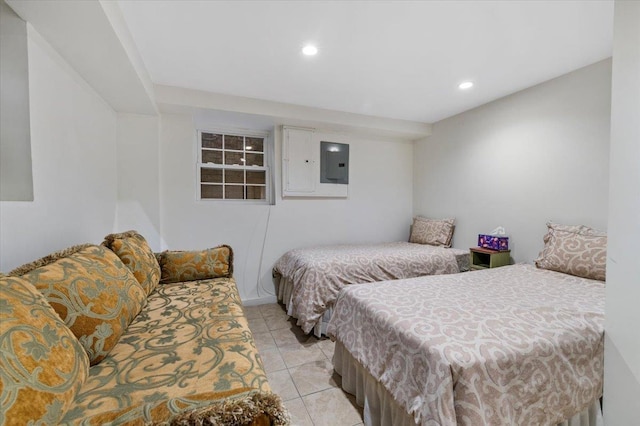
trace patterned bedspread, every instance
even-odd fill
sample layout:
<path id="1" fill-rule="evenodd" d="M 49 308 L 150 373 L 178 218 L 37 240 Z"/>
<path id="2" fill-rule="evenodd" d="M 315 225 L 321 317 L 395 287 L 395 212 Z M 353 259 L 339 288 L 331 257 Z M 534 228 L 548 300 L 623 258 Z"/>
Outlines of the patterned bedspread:
<path id="1" fill-rule="evenodd" d="M 287 304 L 291 302 L 289 309 L 291 315 L 298 319 L 297 323 L 306 333 L 310 332 L 326 310 L 332 307 L 341 289 L 346 285 L 416 277 L 426 275 L 459 273 L 458 258 L 468 259 L 469 251 L 403 242 L 390 243 L 355 245 L 336 245 L 292 250 L 284 254 L 274 266 L 274 272 L 294 284 L 290 300 L 283 300 Z"/>
<path id="2" fill-rule="evenodd" d="M 539 269 L 531 265 L 513 265 L 494 269 L 445 276 L 420 278 L 350 287 L 343 291 L 335 306 L 327 334 L 338 340 L 393 396 L 421 424 L 453 425 L 506 424 L 529 425 L 556 424 L 583 410 L 602 394 L 605 283 Z"/>

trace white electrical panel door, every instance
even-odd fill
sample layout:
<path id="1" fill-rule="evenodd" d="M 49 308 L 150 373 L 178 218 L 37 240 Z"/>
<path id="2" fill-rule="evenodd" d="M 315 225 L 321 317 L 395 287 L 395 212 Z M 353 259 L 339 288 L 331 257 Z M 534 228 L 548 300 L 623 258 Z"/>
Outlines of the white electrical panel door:
<path id="1" fill-rule="evenodd" d="M 313 131 L 308 129 L 288 128 L 283 128 L 283 171 L 284 195 L 301 195 L 301 193 L 313 193 L 316 189 L 316 182 L 319 180 L 317 170 L 318 144 L 313 142 Z"/>

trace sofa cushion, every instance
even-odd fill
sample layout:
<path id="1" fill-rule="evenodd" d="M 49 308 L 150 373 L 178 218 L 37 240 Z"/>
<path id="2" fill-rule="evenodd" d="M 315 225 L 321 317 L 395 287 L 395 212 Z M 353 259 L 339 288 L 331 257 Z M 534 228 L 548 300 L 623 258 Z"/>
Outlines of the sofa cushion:
<path id="1" fill-rule="evenodd" d="M 200 280 L 206 279 L 232 277 L 233 252 L 230 246 L 222 245 L 217 247 L 200 251 L 165 251 L 157 255 L 161 269 L 161 283 L 167 283 Z"/>
<path id="2" fill-rule="evenodd" d="M 40 292 L 29 281 L 15 277 L 0 277 L 0 284 L 0 355 L 0 424 L 58 424 L 71 404 L 88 374 L 89 361 L 87 355 L 72 332 L 65 325 Z"/>
<path id="3" fill-rule="evenodd" d="M 122 233 L 107 235 L 102 244 L 112 250 L 133 273 L 135 277 L 144 289 L 147 295 L 151 293 L 156 287 L 160 279 L 160 267 L 153 251 L 152 251 L 144 237 L 135 231 L 130 231 Z"/>
<path id="4" fill-rule="evenodd" d="M 135 316 L 139 313 L 146 301 L 146 294 L 131 272 L 114 253 L 104 247 L 92 245 L 80 245 L 53 254 L 12 271 L 10 275 L 15 276 L 20 275 L 31 283 L 40 291 L 77 338 L 85 349 L 92 365 L 101 361 L 112 349 Z"/>
<path id="5" fill-rule="evenodd" d="M 74 407 L 69 410 L 62 422 L 74 423 L 81 419 L 95 418 L 98 425 L 105 419 L 99 415 L 119 413 L 115 423 L 119 424 L 129 417 L 143 416 L 140 423 L 158 420 L 151 409 L 140 409 L 138 414 L 127 411 L 133 407 L 151 406 L 162 401 L 173 399 L 183 401 L 193 395 L 210 393 L 211 401 L 249 389 L 266 392 L 270 389 L 260 356 L 255 346 L 235 283 L 232 278 L 219 278 L 210 280 L 162 284 L 148 299 L 148 303 L 130 325 L 118 344 L 100 364 L 91 368 L 90 375 L 77 396 Z M 176 415 L 186 405 L 170 404 L 168 415 Z"/>

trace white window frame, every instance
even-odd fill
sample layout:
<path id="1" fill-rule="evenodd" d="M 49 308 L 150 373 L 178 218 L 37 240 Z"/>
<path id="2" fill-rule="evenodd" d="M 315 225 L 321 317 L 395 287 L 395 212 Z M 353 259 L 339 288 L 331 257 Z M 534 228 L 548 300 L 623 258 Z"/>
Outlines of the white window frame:
<path id="1" fill-rule="evenodd" d="M 198 129 L 197 134 L 196 149 L 197 153 L 196 164 L 196 182 L 197 186 L 196 191 L 197 200 L 208 203 L 213 202 L 250 204 L 272 204 L 273 200 L 273 187 L 271 165 L 272 161 L 273 143 L 270 133 L 244 129 L 222 128 L 215 128 L 211 129 Z M 201 169 L 232 170 L 255 171 L 265 171 L 265 199 L 237 199 L 215 198 L 202 198 L 202 184 L 209 184 L 201 180 Z M 202 147 L 202 133 L 220 134 L 224 136 L 234 136 L 259 138 L 263 138 L 263 166 L 251 166 L 231 165 L 208 163 L 203 163 L 202 156 L 203 150 L 208 149 Z M 232 183 L 235 185 L 247 187 L 245 174 L 245 183 L 241 184 Z M 228 150 L 232 152 L 241 152 L 245 153 L 250 152 L 243 148 L 243 151 Z M 222 189 L 224 194 L 225 189 L 224 174 L 223 175 Z M 252 184 L 248 186 L 263 186 L 260 184 Z M 223 148 L 223 155 L 227 150 Z"/>

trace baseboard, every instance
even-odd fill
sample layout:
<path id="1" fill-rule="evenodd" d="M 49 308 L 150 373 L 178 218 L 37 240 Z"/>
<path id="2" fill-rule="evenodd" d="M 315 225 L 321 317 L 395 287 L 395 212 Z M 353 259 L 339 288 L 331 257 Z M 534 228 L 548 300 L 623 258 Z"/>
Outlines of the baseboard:
<path id="1" fill-rule="evenodd" d="M 275 303 L 278 301 L 277 300 L 276 296 L 265 296 L 267 297 L 256 298 L 252 299 L 242 300 L 243 306 L 253 306 L 265 304 Z"/>

